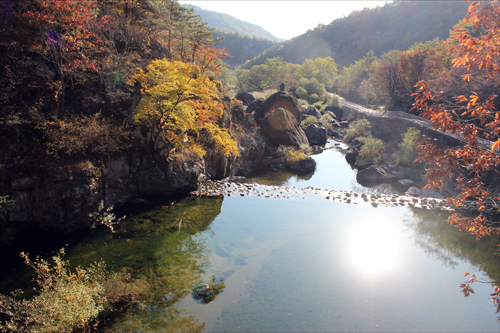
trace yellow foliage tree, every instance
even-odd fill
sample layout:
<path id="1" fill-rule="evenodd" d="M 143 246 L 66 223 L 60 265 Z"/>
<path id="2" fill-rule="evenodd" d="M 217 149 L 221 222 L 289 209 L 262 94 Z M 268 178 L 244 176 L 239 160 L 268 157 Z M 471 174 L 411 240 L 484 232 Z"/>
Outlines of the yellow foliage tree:
<path id="1" fill-rule="evenodd" d="M 188 148 L 201 156 L 205 155 L 207 145 L 214 143 L 217 150 L 227 156 L 239 156 L 236 143 L 224 129 L 218 125 L 223 112 L 223 106 L 218 100 L 218 92 L 216 83 L 203 73 L 196 64 L 160 59 L 151 62 L 144 71 L 140 70 L 129 79 L 129 84 L 139 84 L 144 95 L 137 108 L 134 117 L 136 122 L 144 124 L 150 130 L 152 147 L 161 153 L 165 151 L 171 152 L 173 148 L 177 149 Z"/>

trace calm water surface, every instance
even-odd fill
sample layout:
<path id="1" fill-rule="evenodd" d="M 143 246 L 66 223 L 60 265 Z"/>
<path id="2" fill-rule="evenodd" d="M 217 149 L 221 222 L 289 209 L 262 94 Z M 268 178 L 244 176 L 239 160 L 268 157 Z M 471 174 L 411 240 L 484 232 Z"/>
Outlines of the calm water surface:
<path id="1" fill-rule="evenodd" d="M 488 296 L 493 290 L 488 284 L 475 284 L 476 295 L 464 299 L 457 286 L 466 280 L 461 274 L 470 270 L 487 279 L 499 279 L 498 257 L 492 254 L 495 240 L 476 241 L 442 222 L 446 214 L 402 207 L 390 208 L 353 205 L 329 201 L 318 195 L 311 194 L 305 199 L 287 200 L 241 197 L 208 198 L 198 199 L 186 198 L 172 206 L 168 205 L 131 216 L 114 235 L 104 230 L 84 239 L 68 249 L 70 261 L 75 264 L 84 264 L 102 258 L 113 270 L 127 270 L 135 277 L 146 295 L 142 300 L 143 306 L 128 309 L 112 319 L 106 332 L 155 332 L 196 331 L 239 332 L 322 331 L 333 332 L 356 331 L 474 331 L 499 332 L 498 316 Z M 327 189 L 395 193 L 391 187 L 364 188 L 356 183 L 355 174 L 339 151 L 329 150 L 315 156 L 318 170 L 310 177 L 298 177 L 282 172 L 264 174 L 250 180 L 259 183 L 302 187 L 311 186 Z M 212 277 L 225 279 L 225 289 L 214 301 L 203 305 L 191 296 L 192 287 L 208 282 Z"/>

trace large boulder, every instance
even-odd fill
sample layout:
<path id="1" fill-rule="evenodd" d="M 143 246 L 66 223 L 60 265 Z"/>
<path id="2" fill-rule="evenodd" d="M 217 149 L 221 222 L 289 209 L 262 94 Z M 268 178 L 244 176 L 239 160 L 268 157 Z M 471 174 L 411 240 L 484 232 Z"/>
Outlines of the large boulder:
<path id="1" fill-rule="evenodd" d="M 250 104 L 251 102 L 255 100 L 254 96 L 251 94 L 245 91 L 243 91 L 236 94 L 235 99 L 237 99 L 241 101 L 246 105 Z"/>
<path id="2" fill-rule="evenodd" d="M 294 97 L 283 91 L 278 91 L 280 92 L 275 93 L 266 99 L 264 103 L 254 111 L 256 120 L 261 121 L 266 115 L 268 113 L 279 108 L 283 108 L 293 115 L 297 121 L 300 121 L 302 112 L 302 108 L 298 105 L 297 101 Z"/>
<path id="3" fill-rule="evenodd" d="M 373 165 L 362 170 L 358 171 L 356 178 L 358 183 L 365 186 L 371 186 L 383 183 L 388 183 L 396 181 L 403 176 L 388 166 Z"/>
<path id="4" fill-rule="evenodd" d="M 326 129 L 322 126 L 317 124 L 310 124 L 310 125 L 306 127 L 304 131 L 306 135 L 310 145 L 322 145 L 326 144 L 327 140 L 327 133 Z"/>
<path id="5" fill-rule="evenodd" d="M 287 110 L 283 108 L 279 108 L 269 113 L 262 119 L 260 124 L 263 131 L 275 145 L 298 146 L 305 144 L 308 145 L 308 140 L 305 133 L 300 126 L 296 118 Z"/>
<path id="6" fill-rule="evenodd" d="M 249 103 L 247 108 L 245 111 L 246 113 L 250 113 L 254 111 L 260 107 L 264 103 L 264 99 L 263 98 L 259 98 L 259 99 L 253 101 Z"/>
<path id="7" fill-rule="evenodd" d="M 335 116 L 335 118 L 339 121 L 341 121 L 343 116 L 343 109 L 339 107 L 335 106 L 327 106 L 324 110 L 325 112 L 328 111 L 332 112 Z"/>
<path id="8" fill-rule="evenodd" d="M 310 157 L 307 158 L 299 161 L 298 163 L 291 166 L 290 169 L 296 172 L 301 175 L 309 174 L 314 172 L 316 168 L 316 164 L 315 160 Z"/>

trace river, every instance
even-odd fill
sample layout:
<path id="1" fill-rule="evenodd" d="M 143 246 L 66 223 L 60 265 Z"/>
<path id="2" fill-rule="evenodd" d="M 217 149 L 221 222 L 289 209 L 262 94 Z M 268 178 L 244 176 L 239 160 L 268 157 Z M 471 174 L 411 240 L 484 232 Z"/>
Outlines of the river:
<path id="1" fill-rule="evenodd" d="M 464 273 L 470 270 L 486 280 L 500 279 L 499 259 L 493 255 L 495 240 L 488 239 L 478 242 L 472 236 L 461 233 L 444 222 L 447 212 L 428 211 L 407 207 L 376 207 L 331 201 L 311 192 L 303 198 L 290 199 L 231 196 L 215 198 L 180 198 L 174 203 L 159 201 L 155 208 L 136 208 L 114 234 L 103 228 L 68 242 L 66 252 L 71 263 L 84 265 L 103 258 L 109 269 L 130 272 L 145 292 L 140 305 L 131 307 L 113 316 L 104 330 L 108 332 L 214 332 L 298 332 L 399 331 L 410 332 L 453 331 L 498 332 L 499 320 L 488 294 L 493 291 L 491 285 L 478 283 L 473 286 L 476 294 L 464 299 L 458 286 L 465 281 Z M 316 173 L 302 178 L 282 171 L 264 173 L 248 180 L 260 184 L 299 187 L 313 186 L 324 189 L 389 194 L 401 191 L 398 187 L 384 186 L 365 188 L 356 183 L 355 174 L 339 150 L 329 149 L 314 157 L 317 163 Z M 225 288 L 215 299 L 205 304 L 193 298 L 192 289 L 210 282 L 212 278 L 224 280 Z M 0 284 L 3 293 L 27 277 L 27 271 L 16 266 L 8 271 Z"/>

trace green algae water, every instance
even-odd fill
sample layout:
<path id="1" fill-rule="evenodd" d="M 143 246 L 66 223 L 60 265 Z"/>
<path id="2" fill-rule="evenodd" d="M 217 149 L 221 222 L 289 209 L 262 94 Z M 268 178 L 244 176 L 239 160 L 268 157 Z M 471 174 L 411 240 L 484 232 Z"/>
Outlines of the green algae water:
<path id="1" fill-rule="evenodd" d="M 465 299 L 457 287 L 465 281 L 463 273 L 471 271 L 487 280 L 500 279 L 500 271 L 495 240 L 487 239 L 480 242 L 444 223 L 446 213 L 402 207 L 375 207 L 328 201 L 319 195 L 307 194 L 304 199 L 287 200 L 270 198 L 231 196 L 215 198 L 184 198 L 172 205 L 166 204 L 132 214 L 113 234 L 105 229 L 80 238 L 67 248 L 68 258 L 73 265 L 84 265 L 103 258 L 109 270 L 126 271 L 133 276 L 141 293 L 140 303 L 110 317 L 104 332 L 315 332 L 384 331 L 415 332 L 430 331 L 497 332 L 499 328 L 498 316 L 488 296 L 493 290 L 490 285 L 477 283 L 473 286 L 476 294 Z M 385 186 L 364 188 L 356 183 L 355 175 L 338 150 L 328 150 L 316 156 L 317 169 L 313 176 L 299 177 L 279 171 L 259 175 L 249 181 L 265 184 L 373 192 L 396 193 L 395 189 Z M 193 297 L 192 290 L 209 283 L 213 278 L 224 280 L 224 286 L 216 298 L 205 304 Z"/>

